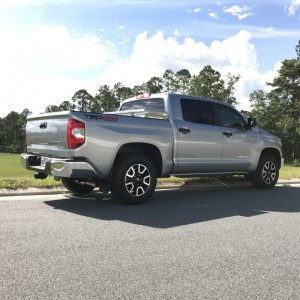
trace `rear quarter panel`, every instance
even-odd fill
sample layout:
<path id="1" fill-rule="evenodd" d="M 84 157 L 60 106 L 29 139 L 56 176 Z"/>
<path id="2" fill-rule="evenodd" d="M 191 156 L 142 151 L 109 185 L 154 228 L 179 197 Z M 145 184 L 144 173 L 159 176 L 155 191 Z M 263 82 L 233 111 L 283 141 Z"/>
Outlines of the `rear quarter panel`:
<path id="1" fill-rule="evenodd" d="M 156 146 L 161 152 L 163 164 L 163 173 L 167 174 L 171 172 L 173 165 L 173 130 L 169 120 L 150 119 L 126 116 L 113 115 L 89 113 L 73 112 L 72 115 L 76 118 L 86 123 L 86 141 L 84 145 L 73 151 L 73 156 L 86 157 L 98 172 L 103 179 L 109 174 L 116 156 L 119 150 L 123 145 L 133 143 L 146 143 Z"/>

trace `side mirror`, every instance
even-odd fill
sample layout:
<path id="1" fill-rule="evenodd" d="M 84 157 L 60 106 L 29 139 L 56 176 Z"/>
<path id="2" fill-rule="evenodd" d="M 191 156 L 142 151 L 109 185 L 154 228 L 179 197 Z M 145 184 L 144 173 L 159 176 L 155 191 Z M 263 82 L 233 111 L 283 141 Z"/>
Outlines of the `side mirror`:
<path id="1" fill-rule="evenodd" d="M 257 124 L 256 119 L 254 118 L 248 118 L 248 126 L 251 128 L 256 126 Z"/>

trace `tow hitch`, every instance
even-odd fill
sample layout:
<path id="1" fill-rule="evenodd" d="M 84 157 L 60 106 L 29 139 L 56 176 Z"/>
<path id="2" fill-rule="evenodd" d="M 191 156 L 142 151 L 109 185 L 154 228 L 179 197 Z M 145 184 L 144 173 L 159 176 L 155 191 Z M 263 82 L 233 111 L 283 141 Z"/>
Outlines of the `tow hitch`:
<path id="1" fill-rule="evenodd" d="M 46 173 L 37 172 L 34 174 L 34 178 L 37 179 L 42 179 L 42 180 L 46 179 L 48 175 L 44 174 Z"/>

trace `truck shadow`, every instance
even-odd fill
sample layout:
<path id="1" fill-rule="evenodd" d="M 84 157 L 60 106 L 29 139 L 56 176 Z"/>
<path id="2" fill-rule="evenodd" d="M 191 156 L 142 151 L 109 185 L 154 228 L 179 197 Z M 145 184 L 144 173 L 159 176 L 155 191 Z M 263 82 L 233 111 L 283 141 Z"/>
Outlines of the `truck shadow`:
<path id="1" fill-rule="evenodd" d="M 107 195 L 99 193 L 92 193 L 83 197 L 78 197 L 74 195 L 62 196 L 60 200 L 46 201 L 44 203 L 56 209 L 65 211 L 82 216 L 102 220 L 117 220 L 130 223 L 157 228 L 168 228 L 236 216 L 248 217 L 252 217 L 267 213 L 274 212 L 293 213 L 300 212 L 300 187 L 276 187 L 271 190 L 257 190 L 250 187 L 240 187 L 238 188 L 205 189 L 191 190 L 180 189 L 168 190 L 160 190 L 156 191 L 152 199 L 147 203 L 143 205 L 130 206 L 122 205 L 111 198 L 111 195 Z"/>

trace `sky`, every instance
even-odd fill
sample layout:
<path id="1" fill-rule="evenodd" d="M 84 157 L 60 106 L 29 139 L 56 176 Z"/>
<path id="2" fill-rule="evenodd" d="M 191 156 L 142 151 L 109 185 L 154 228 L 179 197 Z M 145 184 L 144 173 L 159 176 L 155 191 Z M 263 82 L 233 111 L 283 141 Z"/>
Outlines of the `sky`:
<path id="1" fill-rule="evenodd" d="M 33 114 L 44 112 L 48 104 L 58 105 L 64 101 L 70 101 L 75 92 L 84 88 L 94 97 L 101 85 L 108 84 L 111 88 L 118 82 L 130 87 L 144 83 L 154 76 L 162 76 L 165 70 L 170 69 L 175 72 L 184 68 L 189 70 L 192 75 L 197 75 L 206 65 L 210 65 L 222 74 L 223 79 L 229 73 L 242 76 L 236 87 L 235 95 L 239 104 L 238 109 L 250 109 L 249 94 L 259 88 L 267 92 L 271 89 L 266 83 L 271 81 L 277 76 L 282 60 L 296 58 L 295 47 L 300 39 L 300 0 L 215 0 L 195 1 L 191 0 L 7 0 L 0 0 L 0 119 L 13 111 L 20 113 L 27 107 Z"/>

